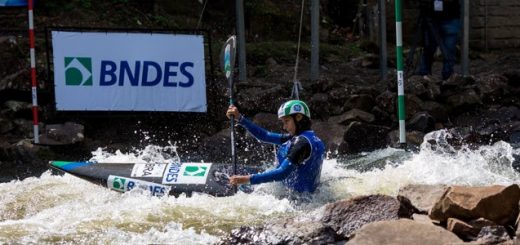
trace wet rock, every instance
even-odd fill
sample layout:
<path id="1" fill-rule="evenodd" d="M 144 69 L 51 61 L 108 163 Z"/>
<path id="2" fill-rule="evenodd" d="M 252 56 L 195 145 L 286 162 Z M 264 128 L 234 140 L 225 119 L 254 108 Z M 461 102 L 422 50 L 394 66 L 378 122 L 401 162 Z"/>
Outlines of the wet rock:
<path id="1" fill-rule="evenodd" d="M 18 134 L 22 135 L 27 138 L 30 138 L 34 137 L 33 132 L 33 122 L 30 120 L 28 120 L 20 118 L 17 118 L 12 121 L 15 126 L 15 130 Z"/>
<path id="2" fill-rule="evenodd" d="M 395 93 L 388 90 L 378 95 L 375 100 L 376 100 L 376 105 L 382 110 L 387 113 L 391 114 L 395 114 L 396 112 L 396 97 L 397 97 Z"/>
<path id="3" fill-rule="evenodd" d="M 285 88 L 278 84 L 270 84 L 260 81 L 256 81 L 262 83 L 254 87 L 252 86 L 239 90 L 237 101 L 239 102 L 241 108 L 245 108 L 249 111 L 264 112 L 277 112 L 278 107 L 286 100 L 279 95 L 285 95 L 289 96 L 288 91 L 291 91 Z"/>
<path id="4" fill-rule="evenodd" d="M 12 145 L 2 145 L 0 148 L 0 170 L 0 182 L 7 182 L 16 179 L 21 180 L 33 176 L 38 176 L 48 169 L 47 163 L 41 160 L 38 153 L 45 147 L 34 145 L 28 140 L 24 140 Z"/>
<path id="5" fill-rule="evenodd" d="M 405 98 L 405 106 L 406 120 L 410 120 L 412 116 L 420 112 L 422 109 L 424 103 L 423 102 L 420 98 L 414 95 L 406 95 Z M 393 112 L 396 113 L 398 112 Z"/>
<path id="6" fill-rule="evenodd" d="M 339 125 L 335 123 L 329 122 L 322 122 L 318 121 L 313 123 L 312 128 L 315 132 L 323 141 L 326 147 L 326 150 L 333 153 L 336 152 L 339 146 L 342 142 L 344 133 L 346 130 L 346 126 Z"/>
<path id="7" fill-rule="evenodd" d="M 434 120 L 440 122 L 446 122 L 448 119 L 448 113 L 445 107 L 440 104 L 440 103 L 433 101 L 425 101 L 422 105 L 422 110 L 427 111 L 432 117 L 433 115 Z"/>
<path id="8" fill-rule="evenodd" d="M 84 141 L 84 127 L 83 125 L 71 122 L 67 122 L 63 124 L 50 124 L 45 126 L 45 133 L 41 135 L 40 140 L 41 144 L 54 145 L 61 145 L 72 144 Z"/>
<path id="9" fill-rule="evenodd" d="M 448 187 L 445 185 L 431 185 L 411 184 L 413 185 L 408 185 L 399 189 L 398 195 L 403 196 L 410 200 L 413 206 L 417 208 L 423 213 L 427 214 L 433 206 L 436 201 L 442 196 Z"/>
<path id="10" fill-rule="evenodd" d="M 329 120 L 330 122 L 338 124 L 346 124 L 355 121 L 373 122 L 375 120 L 375 116 L 367 112 L 357 109 L 352 109 L 347 112 L 339 116 L 331 117 Z"/>
<path id="11" fill-rule="evenodd" d="M 379 195 L 372 195 L 370 196 L 361 196 L 346 200 L 333 203 L 326 206 L 322 221 L 325 225 L 331 227 L 340 237 L 348 238 L 358 229 L 364 225 L 372 222 L 384 220 L 396 220 L 400 218 L 411 218 L 414 211 L 413 208 L 405 198 L 403 202 L 389 196 Z"/>
<path id="12" fill-rule="evenodd" d="M 343 107 L 343 111 L 347 111 L 353 109 L 358 109 L 364 111 L 369 111 L 373 108 L 375 104 L 375 100 L 374 99 L 371 95 L 367 94 L 357 94 L 349 96 Z"/>
<path id="13" fill-rule="evenodd" d="M 329 99 L 327 94 L 321 93 L 317 93 L 312 96 L 309 105 L 311 112 L 311 116 L 314 120 L 314 118 L 328 119 L 330 115 L 330 104 L 328 101 Z"/>
<path id="14" fill-rule="evenodd" d="M 509 69 L 505 71 L 504 70 L 503 74 L 508 80 L 508 84 L 512 86 L 519 86 L 520 84 L 520 71 L 517 69 Z"/>
<path id="15" fill-rule="evenodd" d="M 405 135 L 406 139 L 406 142 L 408 146 L 417 147 L 421 145 L 424 139 L 425 134 L 421 132 L 417 131 L 406 131 Z M 400 141 L 399 136 L 400 138 L 400 134 L 399 130 L 394 130 L 390 132 L 389 132 L 387 136 L 387 144 L 393 147 L 398 148 L 400 147 Z"/>
<path id="16" fill-rule="evenodd" d="M 4 103 L 4 107 L 7 108 L 2 112 L 5 113 L 13 114 L 15 113 L 22 110 L 31 110 L 32 106 L 31 104 L 26 102 L 9 100 Z"/>
<path id="17" fill-rule="evenodd" d="M 483 244 L 498 244 L 504 242 L 510 241 L 511 239 L 508 234 L 506 228 L 503 226 L 486 226 L 481 229 L 477 237 L 477 242 L 479 242 Z"/>
<path id="18" fill-rule="evenodd" d="M 230 128 L 226 128 L 211 136 L 203 138 L 198 147 L 193 149 L 190 157 L 190 161 L 208 161 L 226 163 L 231 163 L 231 145 Z M 236 151 L 235 153 L 238 157 L 238 162 L 246 164 L 258 164 L 263 161 L 272 161 L 273 157 L 273 145 L 261 143 L 255 138 L 244 130 L 241 126 L 236 127 L 235 135 Z"/>
<path id="19" fill-rule="evenodd" d="M 476 80 L 472 77 L 464 77 L 459 74 L 455 73 L 446 80 L 442 81 L 441 85 L 441 89 L 444 94 L 444 91 L 449 91 L 451 92 L 456 91 L 461 88 L 466 86 L 467 85 L 474 84 Z"/>
<path id="20" fill-rule="evenodd" d="M 497 185 L 486 187 L 474 187 L 452 186 L 448 188 L 439 201 L 437 201 L 430 211 L 429 216 L 434 220 L 444 222 L 451 217 L 466 221 L 483 217 L 500 225 L 513 224 L 519 212 L 518 207 L 518 203 L 520 199 L 520 188 L 515 184 L 508 186 L 501 186 Z"/>
<path id="21" fill-rule="evenodd" d="M 228 235 L 220 240 L 217 244 L 281 244 L 292 244 L 296 245 L 303 244 L 330 244 L 340 240 L 332 229 L 316 221 L 305 221 L 291 220 L 278 224 L 271 224 L 259 227 L 243 227 L 234 230 Z"/>
<path id="22" fill-rule="evenodd" d="M 385 138 L 390 129 L 387 127 L 375 125 L 365 124 L 360 122 L 354 121 L 348 125 L 345 132 L 343 136 L 343 141 L 339 147 L 337 151 L 341 154 L 348 153 L 354 153 L 364 151 L 368 151 L 384 147 L 386 143 L 383 139 Z"/>
<path id="23" fill-rule="evenodd" d="M 507 84 L 507 78 L 501 75 L 495 74 L 490 74 L 477 78 L 477 84 L 480 91 L 480 96 L 482 101 L 490 103 L 500 100 L 502 96 L 506 93 L 508 87 Z"/>
<path id="24" fill-rule="evenodd" d="M 480 96 L 472 89 L 468 89 L 460 93 L 458 93 L 447 98 L 447 104 L 454 110 L 459 111 L 467 109 L 470 109 L 482 103 L 480 99 Z"/>
<path id="25" fill-rule="evenodd" d="M 378 244 L 398 245 L 405 244 L 413 244 L 430 245 L 462 243 L 462 240 L 458 238 L 455 234 L 445 230 L 440 227 L 421 223 L 406 219 L 398 219 L 400 220 L 383 221 L 375 222 L 364 226 L 356 232 L 353 237 L 348 243 L 353 245 Z"/>
<path id="26" fill-rule="evenodd" d="M 448 218 L 447 225 L 447 230 L 454 233 L 455 234 L 460 238 L 466 241 L 470 241 L 476 239 L 480 231 L 480 227 L 475 227 L 463 221 L 459 220 L 455 218 Z"/>
<path id="27" fill-rule="evenodd" d="M 424 83 L 429 83 L 422 77 L 424 76 L 411 76 L 404 84 L 404 88 L 407 94 L 411 94 L 413 95 L 420 96 L 426 94 L 427 90 Z"/>
<path id="28" fill-rule="evenodd" d="M 197 151 L 201 156 L 202 159 L 212 159 L 212 161 L 223 162 L 229 162 L 230 155 L 231 151 L 230 142 L 231 142 L 230 137 L 230 131 L 231 133 L 230 127 L 226 129 L 222 130 L 218 133 L 204 139 L 201 144 Z"/>
<path id="29" fill-rule="evenodd" d="M 422 214 L 418 214 L 416 213 L 412 215 L 412 219 L 416 222 L 424 224 L 434 225 L 438 225 L 435 221 L 431 220 L 428 215 Z"/>
<path id="30" fill-rule="evenodd" d="M 434 130 L 435 120 L 428 112 L 419 112 L 414 115 L 407 123 L 407 129 L 420 131 L 425 133 Z"/>
<path id="31" fill-rule="evenodd" d="M 346 87 L 339 87 L 329 92 L 329 97 L 332 103 L 339 103 L 337 104 L 344 103 L 351 95 L 351 91 Z"/>
<path id="32" fill-rule="evenodd" d="M 278 62 L 272 57 L 269 57 L 266 61 L 265 63 L 268 69 L 271 70 L 272 70 L 278 66 Z"/>
<path id="33" fill-rule="evenodd" d="M 368 54 L 364 56 L 363 55 L 361 63 L 361 67 L 370 68 L 371 68 L 375 69 L 379 67 L 379 57 L 376 55 L 372 54 Z"/>
<path id="34" fill-rule="evenodd" d="M 374 106 L 370 112 L 374 115 L 377 121 L 390 121 L 390 115 L 386 112 L 381 109 L 377 106 Z"/>
<path id="35" fill-rule="evenodd" d="M 278 118 L 277 114 L 267 113 L 260 112 L 255 115 L 252 120 L 254 123 L 268 130 L 273 131 L 279 131 L 282 127 L 281 123 Z"/>
<path id="36" fill-rule="evenodd" d="M 0 117 L 0 134 L 4 134 L 14 129 L 14 125 L 12 121 L 7 119 L 3 118 Z"/>
<path id="37" fill-rule="evenodd" d="M 426 90 L 425 94 L 424 94 L 420 97 L 426 99 L 430 100 L 434 100 L 438 98 L 441 94 L 441 89 L 439 83 L 439 82 L 432 81 L 425 84 Z"/>

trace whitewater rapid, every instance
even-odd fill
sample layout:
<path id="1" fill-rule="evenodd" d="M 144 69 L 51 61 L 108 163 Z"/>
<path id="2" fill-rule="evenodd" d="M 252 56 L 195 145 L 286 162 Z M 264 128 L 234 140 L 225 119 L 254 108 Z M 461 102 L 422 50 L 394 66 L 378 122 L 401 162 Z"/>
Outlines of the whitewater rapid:
<path id="1" fill-rule="evenodd" d="M 441 130 L 427 135 L 419 152 L 413 153 L 398 149 L 388 148 L 347 157 L 347 160 L 327 159 L 323 165 L 320 190 L 309 203 L 299 203 L 284 197 L 284 190 L 277 182 L 257 186 L 252 194 L 239 193 L 229 197 L 214 197 L 203 194 L 195 194 L 191 197 L 181 196 L 154 197 L 137 189 L 127 193 L 114 192 L 70 175 L 52 175 L 49 170 L 41 176 L 0 184 L 0 243 L 26 243 L 49 244 L 60 243 L 83 244 L 135 244 L 158 243 L 181 244 L 212 244 L 231 230 L 243 225 L 252 226 L 277 218 L 314 216 L 327 203 L 359 195 L 374 194 L 385 194 L 395 196 L 400 188 L 409 184 L 436 184 L 476 186 L 519 183 L 519 173 L 511 167 L 515 154 L 520 156 L 520 149 L 505 142 L 499 142 L 488 146 L 472 147 L 468 146 L 454 147 L 446 143 L 447 132 Z M 160 153 L 166 150 L 171 151 L 170 146 L 165 147 L 151 145 L 127 154 L 119 151 L 112 153 L 100 148 L 92 153 L 91 160 L 101 162 L 128 162 L 167 161 L 168 156 Z M 435 144 L 427 143 L 433 140 Z"/>

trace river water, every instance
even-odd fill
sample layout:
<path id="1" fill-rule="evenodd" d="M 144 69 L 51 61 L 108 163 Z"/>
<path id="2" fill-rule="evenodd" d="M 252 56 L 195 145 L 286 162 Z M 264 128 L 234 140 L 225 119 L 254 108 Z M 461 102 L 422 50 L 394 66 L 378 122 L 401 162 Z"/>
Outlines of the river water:
<path id="1" fill-rule="evenodd" d="M 282 188 L 276 183 L 258 185 L 252 194 L 239 193 L 230 197 L 214 197 L 203 194 L 195 194 L 191 197 L 181 196 L 154 197 L 137 190 L 126 193 L 118 193 L 69 175 L 52 175 L 50 171 L 41 176 L 0 184 L 0 243 L 17 244 L 141 244 L 157 243 L 180 244 L 212 244 L 231 230 L 242 225 L 250 226 L 281 217 L 304 217 L 316 215 L 326 203 L 365 194 L 381 194 L 396 195 L 400 187 L 410 184 L 439 184 L 479 186 L 483 185 L 519 183 L 520 175 L 511 166 L 515 155 L 520 154 L 520 149 L 505 142 L 498 142 L 492 145 L 476 147 L 463 146 L 455 148 L 446 143 L 446 138 L 451 136 L 443 130 L 428 134 L 419 152 L 412 153 L 398 149 L 388 148 L 350 156 L 344 160 L 329 159 L 324 162 L 320 189 L 311 202 L 302 204 L 284 197 Z M 102 149 L 95 151 L 91 160 L 110 162 L 160 160 L 162 147 L 152 145 L 133 153 L 107 152 Z"/>

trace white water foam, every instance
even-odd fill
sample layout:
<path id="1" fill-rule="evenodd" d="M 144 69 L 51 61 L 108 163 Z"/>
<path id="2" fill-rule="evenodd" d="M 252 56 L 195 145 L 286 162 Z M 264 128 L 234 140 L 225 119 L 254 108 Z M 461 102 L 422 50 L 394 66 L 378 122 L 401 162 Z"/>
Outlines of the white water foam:
<path id="1" fill-rule="evenodd" d="M 446 139 L 451 136 L 445 131 L 437 131 L 427 135 L 419 153 L 407 153 L 402 150 L 389 148 L 358 155 L 345 162 L 330 158 L 323 163 L 320 191 L 314 195 L 311 202 L 302 204 L 283 197 L 284 190 L 276 183 L 263 184 L 255 187 L 255 192 L 251 194 L 240 193 L 230 197 L 214 197 L 203 194 L 195 194 L 191 197 L 181 196 L 152 197 L 137 190 L 122 194 L 90 183 L 70 175 L 56 176 L 47 172 L 41 176 L 0 184 L 0 243 L 58 243 L 129 244 L 160 243 L 187 244 L 212 244 L 232 229 L 243 225 L 250 226 L 263 223 L 273 219 L 285 217 L 308 218 L 322 210 L 323 204 L 359 195 L 374 194 L 396 195 L 400 187 L 410 184 L 437 184 L 478 186 L 483 185 L 518 183 L 519 174 L 510 167 L 514 154 L 520 154 L 520 150 L 512 148 L 508 143 L 498 142 L 492 145 L 473 148 L 464 145 L 458 149 L 447 144 Z M 100 162 L 161 162 L 176 156 L 176 148 L 149 145 L 144 149 L 129 153 L 116 152 L 111 154 L 100 148 L 93 153 L 92 160 Z"/>

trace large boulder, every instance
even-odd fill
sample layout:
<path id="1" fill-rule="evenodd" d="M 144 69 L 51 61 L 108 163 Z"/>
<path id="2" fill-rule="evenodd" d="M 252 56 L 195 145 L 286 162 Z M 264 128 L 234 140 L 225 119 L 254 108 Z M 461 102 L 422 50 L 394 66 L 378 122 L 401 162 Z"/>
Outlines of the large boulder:
<path id="1" fill-rule="evenodd" d="M 278 108 L 284 101 L 284 97 L 288 96 L 288 90 L 279 84 L 271 84 L 258 80 L 259 84 L 256 86 L 251 86 L 245 87 L 239 90 L 237 97 L 240 107 L 246 110 L 254 112 L 276 112 Z"/>
<path id="2" fill-rule="evenodd" d="M 355 231 L 364 225 L 372 222 L 384 220 L 396 220 L 400 218 L 412 218 L 413 213 L 417 211 L 406 198 L 402 198 L 399 200 L 393 197 L 382 195 L 371 195 L 369 196 L 361 196 L 346 200 L 340 201 L 330 204 L 325 207 L 325 213 L 322 219 L 323 223 L 335 230 L 338 235 L 345 238 L 349 238 Z"/>
<path id="3" fill-rule="evenodd" d="M 329 97 L 327 94 L 323 93 L 315 93 L 311 98 L 309 102 L 309 106 L 311 111 L 311 117 L 314 118 L 328 119 L 330 115 L 331 111 L 330 108 L 331 106 L 329 102 Z"/>
<path id="4" fill-rule="evenodd" d="M 352 239 L 348 241 L 349 245 L 383 244 L 388 245 L 417 244 L 426 245 L 438 245 L 462 243 L 463 241 L 454 234 L 440 227 L 428 224 L 421 223 L 406 219 L 398 219 L 400 220 L 382 221 L 367 224 L 355 232 Z"/>
<path id="5" fill-rule="evenodd" d="M 14 125 L 12 121 L 8 119 L 0 117 L 0 134 L 3 134 L 8 132 L 14 129 Z"/>
<path id="6" fill-rule="evenodd" d="M 63 124 L 50 124 L 46 125 L 44 130 L 44 134 L 41 135 L 40 140 L 41 144 L 52 145 L 61 145 L 72 144 L 84 141 L 84 127 L 83 125 L 71 122 L 67 122 Z"/>
<path id="7" fill-rule="evenodd" d="M 343 136 L 343 141 L 338 149 L 338 153 L 342 154 L 349 153 L 355 153 L 363 151 L 368 151 L 384 147 L 386 143 L 384 139 L 390 130 L 388 127 L 376 125 L 366 124 L 356 121 L 350 123 L 347 127 L 345 132 Z"/>
<path id="8" fill-rule="evenodd" d="M 425 134 L 423 132 L 417 131 L 406 131 L 405 134 L 406 142 L 407 146 L 409 146 L 413 148 L 417 148 L 418 147 L 423 143 Z M 401 147 L 400 142 L 400 131 L 398 129 L 390 131 L 387 135 L 387 139 L 386 140 L 388 145 L 392 147 L 398 148 Z"/>
<path id="9" fill-rule="evenodd" d="M 471 109 L 477 106 L 478 105 L 482 104 L 482 102 L 479 96 L 475 91 L 475 90 L 470 88 L 461 92 L 448 97 L 446 101 L 447 103 L 450 107 L 455 113 L 465 111 L 463 110 Z"/>
<path id="10" fill-rule="evenodd" d="M 270 131 L 279 131 L 282 129 L 282 125 L 278 118 L 277 114 L 267 113 L 260 112 L 255 115 L 252 120 L 254 123 Z"/>
<path id="11" fill-rule="evenodd" d="M 368 94 L 354 94 L 356 95 L 351 95 L 344 104 L 343 111 L 347 111 L 353 109 L 358 109 L 364 111 L 369 111 L 374 107 L 375 103 L 374 97 Z"/>
<path id="12" fill-rule="evenodd" d="M 445 185 L 429 185 L 417 184 L 408 185 L 403 187 L 399 189 L 398 195 L 403 196 L 410 200 L 413 206 L 419 209 L 423 213 L 428 213 L 435 203 L 444 193 L 448 187 Z"/>
<path id="13" fill-rule="evenodd" d="M 305 221 L 290 219 L 284 222 L 264 225 L 265 226 L 253 227 L 241 227 L 231 231 L 232 232 L 220 240 L 217 244 L 289 244 L 293 245 L 306 244 L 330 244 L 337 241 L 337 237 L 334 230 L 329 227 L 325 226 L 319 222 L 313 221 Z"/>
<path id="14" fill-rule="evenodd" d="M 42 152 L 47 151 L 45 147 L 32 144 L 29 140 L 24 140 L 12 145 L 8 145 L 4 144 L 0 145 L 0 170 L 0 183 L 10 181 L 14 179 L 22 180 L 28 177 L 37 176 L 41 175 L 43 172 L 48 170 L 47 163 L 42 160 L 40 156 Z"/>
<path id="15" fill-rule="evenodd" d="M 370 123 L 374 121 L 375 120 L 375 116 L 370 113 L 363 111 L 359 109 L 352 109 L 341 115 L 329 118 L 329 121 L 333 123 L 340 124 L 348 125 L 350 122 L 355 121 L 362 121 Z"/>
<path id="16" fill-rule="evenodd" d="M 382 110 L 383 111 L 389 114 L 395 114 L 396 112 L 396 96 L 395 92 L 394 92 L 387 90 L 377 96 L 375 100 L 376 100 L 376 106 Z"/>
<path id="17" fill-rule="evenodd" d="M 454 186 L 449 187 L 443 195 L 435 204 L 432 208 L 429 214 L 431 219 L 446 222 L 450 217 L 459 219 L 465 221 L 481 218 L 487 219 L 501 225 L 513 224 L 519 212 L 520 189 L 518 185 L 514 184 L 509 186 L 503 186 L 497 185 L 486 187 L 476 187 Z"/>
<path id="18" fill-rule="evenodd" d="M 407 126 L 406 128 L 410 130 L 417 130 L 425 133 L 433 130 L 435 125 L 435 119 L 427 112 L 421 112 L 417 113 L 408 121 L 407 122 Z"/>
<path id="19" fill-rule="evenodd" d="M 317 122 L 313 122 L 312 127 L 316 134 L 324 143 L 326 147 L 326 151 L 334 153 L 336 152 L 339 146 L 342 142 L 344 133 L 346 129 L 346 126 L 340 125 L 335 123 L 327 122 L 315 121 Z"/>
<path id="20" fill-rule="evenodd" d="M 487 103 L 491 103 L 496 102 L 500 100 L 504 94 L 508 92 L 508 87 L 507 83 L 508 79 L 504 76 L 496 74 L 492 74 L 479 77 L 476 80 L 480 93 L 481 100 Z"/>
<path id="21" fill-rule="evenodd" d="M 434 100 L 441 94 L 441 90 L 439 85 L 442 81 L 433 76 L 420 76 L 414 75 L 409 78 L 405 83 L 405 90 L 407 94 L 412 94 L 424 99 Z"/>
<path id="22" fill-rule="evenodd" d="M 422 105 L 421 109 L 428 112 L 435 120 L 436 121 L 440 122 L 444 122 L 448 120 L 448 115 L 447 111 L 445 107 L 439 103 L 434 101 L 425 101 Z"/>
<path id="23" fill-rule="evenodd" d="M 481 244 L 513 244 L 511 238 L 509 237 L 507 229 L 503 226 L 486 226 L 481 229 L 477 237 L 477 242 Z"/>

